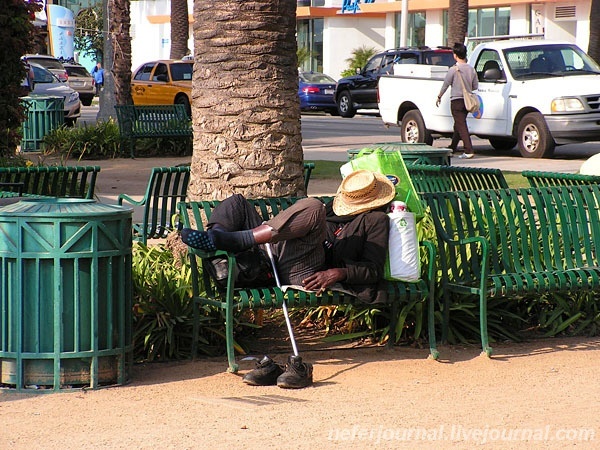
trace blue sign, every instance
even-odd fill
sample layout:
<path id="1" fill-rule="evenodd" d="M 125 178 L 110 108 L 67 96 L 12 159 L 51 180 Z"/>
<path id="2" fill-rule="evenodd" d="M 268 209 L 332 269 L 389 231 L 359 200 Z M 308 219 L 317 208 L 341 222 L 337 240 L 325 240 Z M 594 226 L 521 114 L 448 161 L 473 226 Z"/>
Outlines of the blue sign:
<path id="1" fill-rule="evenodd" d="M 50 45 L 49 46 L 49 53 L 58 58 L 70 59 L 74 57 L 74 39 L 75 21 L 72 11 L 64 7 L 56 5 L 47 5 L 48 28 Z"/>

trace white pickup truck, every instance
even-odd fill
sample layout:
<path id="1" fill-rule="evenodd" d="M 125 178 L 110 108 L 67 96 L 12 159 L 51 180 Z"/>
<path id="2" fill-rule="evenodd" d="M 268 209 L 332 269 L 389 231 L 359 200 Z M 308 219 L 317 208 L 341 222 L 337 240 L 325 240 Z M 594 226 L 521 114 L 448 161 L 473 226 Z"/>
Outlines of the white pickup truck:
<path id="1" fill-rule="evenodd" d="M 468 116 L 467 121 L 471 134 L 488 140 L 496 150 L 507 150 L 517 145 L 522 156 L 532 158 L 551 157 L 556 145 L 577 142 L 600 141 L 600 66 L 574 44 L 539 40 L 507 40 L 479 44 L 468 58 L 479 77 L 478 95 L 480 100 L 480 110 Z M 439 107 L 434 106 L 447 69 L 433 66 L 397 64 L 394 68 L 394 75 L 383 75 L 378 82 L 378 104 L 381 117 L 386 125 L 401 126 L 401 141 L 412 143 L 423 142 L 431 144 L 435 137 L 452 135 L 453 121 L 450 111 L 449 89 L 445 94 Z"/>

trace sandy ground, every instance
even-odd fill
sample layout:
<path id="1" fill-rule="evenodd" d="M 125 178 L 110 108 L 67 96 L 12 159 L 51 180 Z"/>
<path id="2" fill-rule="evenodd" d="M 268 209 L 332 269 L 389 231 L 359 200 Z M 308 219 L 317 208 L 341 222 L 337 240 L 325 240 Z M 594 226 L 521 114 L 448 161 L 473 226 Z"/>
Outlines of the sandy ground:
<path id="1" fill-rule="evenodd" d="M 130 384 L 111 388 L 50 394 L 21 394 L 5 390 L 0 391 L 0 449 L 123 449 L 218 449 L 222 448 L 359 449 L 373 448 L 400 449 L 476 448 L 519 449 L 600 448 L 599 383 L 600 338 L 571 338 L 540 340 L 523 343 L 496 343 L 494 358 L 481 357 L 478 346 L 440 346 L 441 360 L 430 360 L 426 349 L 317 344 L 314 337 L 299 336 L 300 355 L 314 364 L 314 386 L 300 390 L 285 390 L 275 387 L 250 387 L 241 382 L 241 376 L 254 367 L 252 362 L 240 362 L 239 374 L 226 373 L 226 357 L 177 362 L 135 365 Z M 97 192 L 102 199 L 116 198 L 119 193 L 142 194 L 150 167 L 181 162 L 138 159 L 102 163 Z M 283 363 L 289 351 L 282 337 L 273 343 L 271 356 Z M 314 180 L 310 194 L 329 194 L 337 186 Z"/>
<path id="2" fill-rule="evenodd" d="M 303 342 L 299 342 L 301 356 L 314 364 L 314 386 L 299 390 L 284 390 L 277 387 L 250 387 L 241 382 L 241 376 L 253 367 L 252 362 L 241 362 L 239 375 L 225 372 L 225 357 L 175 363 L 135 365 L 131 384 L 98 390 L 51 394 L 22 394 L 2 392 L 0 396 L 0 449 L 75 449 L 88 448 L 167 449 L 274 448 L 307 449 L 341 448 L 346 449 L 384 448 L 388 449 L 491 448 L 503 449 L 570 448 L 600 448 L 598 361 L 600 354 L 600 339 L 571 338 L 546 340 L 519 344 L 496 344 L 494 358 L 481 357 L 476 346 L 442 346 L 440 362 L 427 359 L 427 350 L 406 348 L 330 348 L 306 351 Z M 271 355 L 280 362 L 287 358 L 284 352 Z"/>

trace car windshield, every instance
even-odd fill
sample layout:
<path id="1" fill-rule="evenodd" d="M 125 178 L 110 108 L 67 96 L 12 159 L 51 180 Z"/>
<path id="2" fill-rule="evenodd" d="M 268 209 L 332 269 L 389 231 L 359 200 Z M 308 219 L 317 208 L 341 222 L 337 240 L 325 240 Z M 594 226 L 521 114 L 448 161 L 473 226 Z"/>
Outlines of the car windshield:
<path id="1" fill-rule="evenodd" d="M 174 81 L 191 81 L 192 79 L 193 67 L 193 63 L 179 63 L 173 64 L 170 66 L 172 79 Z"/>
<path id="2" fill-rule="evenodd" d="M 575 45 L 565 44 L 540 44 L 540 45 L 511 48 L 503 51 L 510 71 L 514 79 L 519 80 L 534 78 L 540 78 L 589 74 L 600 74 L 600 66 L 585 53 Z"/>
<path id="3" fill-rule="evenodd" d="M 299 73 L 300 80 L 306 83 L 321 83 L 325 84 L 336 83 L 336 80 L 329 76 L 322 73 L 310 72 Z"/>

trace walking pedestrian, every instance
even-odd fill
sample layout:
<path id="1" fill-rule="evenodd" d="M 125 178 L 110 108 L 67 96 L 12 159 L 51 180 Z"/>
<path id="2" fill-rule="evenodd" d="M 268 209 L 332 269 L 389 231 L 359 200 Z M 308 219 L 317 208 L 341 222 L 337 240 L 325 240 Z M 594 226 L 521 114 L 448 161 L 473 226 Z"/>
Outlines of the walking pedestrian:
<path id="1" fill-rule="evenodd" d="M 100 92 L 103 87 L 104 83 L 104 70 L 102 66 L 101 62 L 97 62 L 96 66 L 92 69 L 91 73 L 95 81 L 96 95 L 99 96 Z"/>
<path id="2" fill-rule="evenodd" d="M 453 49 L 453 54 L 456 64 L 449 69 L 437 99 L 436 106 L 439 107 L 442 96 L 450 86 L 450 104 L 451 112 L 454 122 L 452 140 L 449 148 L 454 152 L 456 151 L 459 141 L 463 140 L 464 153 L 459 156 L 460 159 L 469 159 L 474 156 L 472 144 L 466 120 L 468 112 L 465 106 L 462 85 L 460 78 L 461 75 L 467 89 L 471 91 L 478 89 L 478 79 L 474 68 L 467 63 L 467 49 L 465 45 L 460 43 L 455 43 Z"/>

